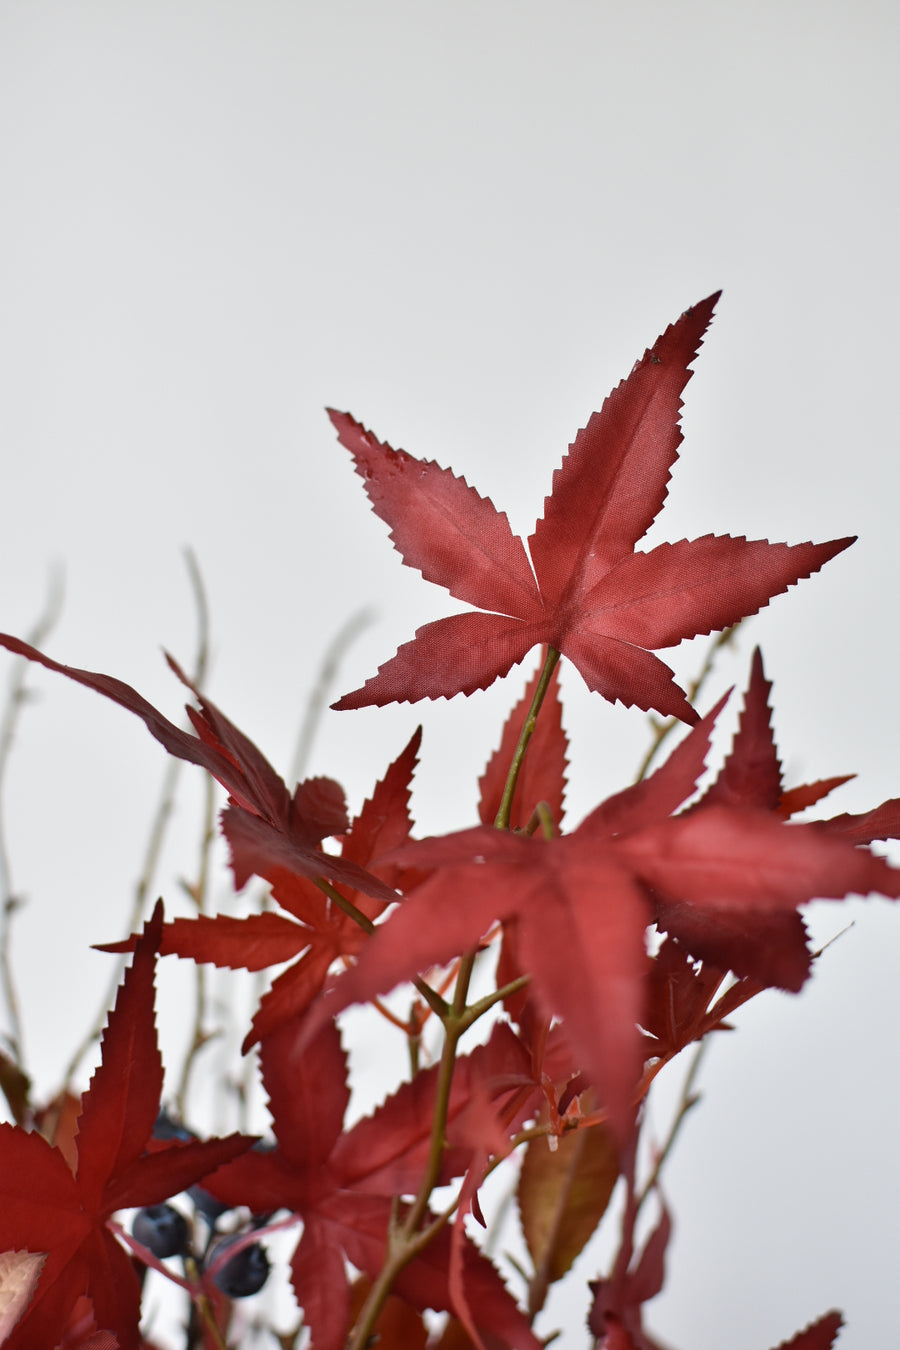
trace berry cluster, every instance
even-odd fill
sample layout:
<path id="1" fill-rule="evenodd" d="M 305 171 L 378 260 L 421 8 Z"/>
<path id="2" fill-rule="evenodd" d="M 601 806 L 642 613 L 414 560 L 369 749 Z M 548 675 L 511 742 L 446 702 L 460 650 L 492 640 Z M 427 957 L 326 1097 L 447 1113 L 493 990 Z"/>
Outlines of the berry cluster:
<path id="1" fill-rule="evenodd" d="M 266 1285 L 270 1267 L 265 1248 L 258 1242 L 236 1246 L 246 1233 L 268 1221 L 269 1215 L 253 1216 L 247 1229 L 223 1233 L 216 1226 L 229 1209 L 200 1186 L 193 1186 L 186 1193 L 194 1205 L 194 1214 L 192 1222 L 170 1203 L 155 1204 L 138 1210 L 132 1222 L 132 1235 L 150 1254 L 160 1260 L 181 1257 L 187 1274 L 195 1271 L 201 1278 L 210 1271 L 213 1283 L 229 1299 L 251 1297 Z M 154 1129 L 154 1137 L 163 1140 L 193 1141 L 198 1137 L 165 1112 L 161 1112 Z M 231 1257 L 223 1261 L 224 1254 L 232 1247 L 238 1247 Z"/>

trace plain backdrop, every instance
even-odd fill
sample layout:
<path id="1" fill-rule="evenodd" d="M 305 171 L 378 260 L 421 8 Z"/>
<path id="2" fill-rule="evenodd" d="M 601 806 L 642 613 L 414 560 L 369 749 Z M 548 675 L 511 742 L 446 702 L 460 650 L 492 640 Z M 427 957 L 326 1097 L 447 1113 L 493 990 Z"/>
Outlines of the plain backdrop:
<path id="1" fill-rule="evenodd" d="M 459 607 L 399 562 L 324 414 L 326 403 L 351 411 L 383 438 L 461 472 L 528 534 L 568 441 L 658 333 L 688 305 L 721 286 L 725 291 L 685 397 L 685 446 L 651 542 L 715 532 L 796 542 L 859 533 L 855 547 L 751 621 L 719 665 L 700 708 L 746 676 L 754 643 L 763 646 L 788 784 L 857 771 L 832 810 L 862 810 L 900 792 L 897 701 L 898 455 L 898 11 L 892 0 L 747 3 L 464 0 L 142 2 L 6 0 L 0 8 L 0 314 L 0 629 L 25 635 L 45 605 L 55 568 L 64 572 L 64 602 L 47 648 L 61 660 L 123 677 L 176 718 L 185 700 L 159 649 L 192 662 L 197 622 L 182 551 L 193 548 L 207 584 L 212 630 L 208 692 L 285 773 L 326 645 L 360 606 L 376 615 L 345 656 L 332 697 L 359 684 L 420 624 Z M 887 1346 L 900 1330 L 897 1040 L 900 917 L 884 900 L 812 908 L 813 931 L 822 942 L 853 920 L 800 998 L 765 994 L 712 1049 L 702 1076 L 703 1097 L 665 1174 L 676 1225 L 666 1291 L 649 1309 L 651 1327 L 684 1350 L 764 1350 L 834 1305 L 848 1314 L 840 1348 Z M 17 911 L 12 948 L 36 1093 L 49 1095 L 103 992 L 112 960 L 87 946 L 122 935 L 165 767 L 163 751 L 128 714 L 46 672 L 33 671 L 3 792 L 3 818 Z M 473 823 L 476 780 L 524 681 L 521 670 L 473 699 L 324 716 L 306 770 L 339 778 L 354 810 L 421 720 L 426 731 L 414 802 L 419 834 Z M 572 821 L 632 776 L 649 738 L 644 715 L 588 697 L 575 672 L 565 673 Z M 203 776 L 186 768 L 156 888 L 174 913 L 197 863 Z M 190 970 L 162 962 L 162 1035 L 175 1063 L 190 1023 Z M 562 1347 L 581 1347 L 591 1255 L 540 1326 L 564 1325 Z M 664 655 L 689 679 L 702 659 L 703 641 Z M 679 1069 L 652 1116 L 662 1134 Z M 217 858 L 216 901 L 228 905 L 228 876 Z M 359 1060 L 379 1068 L 375 1041 Z"/>

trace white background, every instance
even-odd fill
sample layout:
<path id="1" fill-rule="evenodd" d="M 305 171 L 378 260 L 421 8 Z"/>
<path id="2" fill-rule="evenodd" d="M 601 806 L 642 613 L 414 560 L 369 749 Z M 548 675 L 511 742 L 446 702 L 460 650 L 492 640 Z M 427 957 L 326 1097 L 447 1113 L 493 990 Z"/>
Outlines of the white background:
<path id="1" fill-rule="evenodd" d="M 732 680 L 744 684 L 753 643 L 763 644 L 788 784 L 857 770 L 832 809 L 858 811 L 899 793 L 897 620 L 898 17 L 892 0 L 748 3 L 453 1 L 58 4 L 9 0 L 0 9 L 0 437 L 3 455 L 0 628 L 24 635 L 43 606 L 54 564 L 65 569 L 63 614 L 47 646 L 61 660 L 124 677 L 175 717 L 184 701 L 158 647 L 190 663 L 196 625 L 181 550 L 194 548 L 207 581 L 214 633 L 208 692 L 284 771 L 325 644 L 359 605 L 379 612 L 346 659 L 335 694 L 359 685 L 419 624 L 457 607 L 398 561 L 321 409 L 346 407 L 388 441 L 462 472 L 528 533 L 569 439 L 650 342 L 688 305 L 721 286 L 725 292 L 686 396 L 684 452 L 652 541 L 723 531 L 792 542 L 859 533 L 858 544 L 748 625 L 737 654 L 723 659 L 703 708 Z M 813 915 L 817 937 L 856 919 L 798 1000 L 770 993 L 739 1017 L 740 1032 L 709 1055 L 704 1093 L 666 1177 L 676 1222 L 667 1287 L 648 1319 L 663 1338 L 691 1350 L 764 1350 L 833 1305 L 848 1313 L 841 1348 L 887 1345 L 900 1327 L 896 1051 L 900 916 L 875 900 Z M 13 928 L 30 1063 L 40 1093 L 50 1093 L 101 993 L 111 960 L 86 948 L 122 933 L 166 757 L 134 718 L 50 674 L 35 671 L 3 802 L 14 888 L 29 899 Z M 421 719 L 426 735 L 415 803 L 420 833 L 472 823 L 475 781 L 523 682 L 516 673 L 484 695 L 433 705 L 326 715 L 308 769 L 340 778 L 355 809 Z M 587 697 L 574 673 L 567 681 L 572 820 L 631 776 L 648 739 L 643 715 Z M 172 912 L 181 903 L 177 879 L 195 869 L 202 775 L 188 769 L 159 886 Z M 186 972 L 163 972 L 163 1031 L 175 1047 L 189 1019 Z M 567 1348 L 582 1346 L 583 1281 L 556 1308 Z M 688 678 L 703 654 L 688 644 L 670 656 Z"/>

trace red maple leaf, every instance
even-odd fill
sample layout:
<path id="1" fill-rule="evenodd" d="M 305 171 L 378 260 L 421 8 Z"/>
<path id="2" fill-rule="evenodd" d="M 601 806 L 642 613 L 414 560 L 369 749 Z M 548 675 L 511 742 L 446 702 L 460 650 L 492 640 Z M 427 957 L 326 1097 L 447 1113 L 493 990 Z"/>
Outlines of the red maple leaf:
<path id="1" fill-rule="evenodd" d="M 796 912 L 761 911 L 709 904 L 699 907 L 670 881 L 653 895 L 656 924 L 674 936 L 694 956 L 764 985 L 797 992 L 809 976 L 812 958 L 802 917 Z M 816 802 L 853 776 L 843 775 L 785 791 L 771 721 L 771 682 L 767 681 L 758 647 L 752 659 L 751 673 L 739 725 L 730 750 L 716 779 L 690 811 L 700 813 L 716 805 L 762 810 L 784 820 Z M 693 793 L 720 704 L 689 733 L 667 762 L 649 778 L 602 804 L 582 826 L 594 832 L 610 834 L 652 823 Z M 818 822 L 819 828 L 856 845 L 900 835 L 900 800 L 892 799 L 872 811 Z"/>
<path id="2" fill-rule="evenodd" d="M 288 961 L 292 962 L 263 996 L 243 1045 L 244 1052 L 283 1023 L 304 1011 L 320 991 L 330 968 L 341 957 L 357 955 L 368 939 L 367 931 L 306 877 L 284 865 L 273 846 L 257 848 L 246 836 L 251 817 L 236 815 L 228 837 L 233 846 L 238 835 L 245 841 L 241 864 L 263 877 L 272 885 L 272 896 L 287 914 L 265 912 L 238 918 L 222 915 L 175 919 L 163 926 L 159 952 L 221 967 L 259 970 Z M 341 838 L 340 865 L 357 868 L 361 874 L 371 859 L 403 844 L 410 835 L 409 790 L 421 739 L 419 728 Z M 342 895 L 370 922 L 383 914 L 387 901 L 345 885 Z M 400 878 L 398 867 L 379 868 L 387 895 L 397 897 L 388 887 Z M 117 952 L 133 950 L 135 938 L 101 946 L 102 950 Z"/>
<path id="3" fill-rule="evenodd" d="M 643 939 L 657 895 L 688 896 L 697 909 L 768 915 L 785 913 L 814 898 L 842 898 L 851 892 L 900 895 L 900 871 L 871 853 L 816 826 L 788 824 L 774 813 L 717 804 L 644 824 L 612 837 L 597 837 L 594 814 L 571 835 L 547 840 L 481 827 L 407 845 L 387 859 L 436 870 L 379 927 L 353 969 L 344 975 L 311 1015 L 309 1034 L 328 1014 L 380 994 L 421 971 L 475 947 L 495 921 L 516 921 L 518 958 L 546 1015 L 562 1017 L 569 1042 L 619 1129 L 625 1134 L 642 1055 L 638 1030 L 648 963 Z"/>
<path id="4" fill-rule="evenodd" d="M 320 846 L 324 839 L 341 834 L 349 827 L 341 785 L 328 778 L 309 779 L 295 786 L 293 794 L 254 744 L 226 718 L 212 702 L 202 696 L 169 655 L 166 660 L 176 675 L 196 695 L 201 708 L 187 707 L 187 713 L 198 734 L 194 736 L 176 726 L 127 683 L 107 675 L 66 666 L 12 635 L 0 633 L 0 646 L 98 692 L 141 718 L 152 735 L 175 757 L 203 767 L 227 789 L 230 804 L 222 813 L 222 828 L 230 846 L 232 867 L 239 890 L 254 873 L 267 866 L 276 866 L 309 878 L 324 876 L 350 885 L 388 902 L 396 898 L 390 888 L 352 860 L 325 853 Z"/>
<path id="5" fill-rule="evenodd" d="M 423 1073 L 351 1130 L 343 1133 L 343 1120 L 349 1098 L 346 1058 L 336 1026 L 328 1024 L 302 1047 L 296 1020 L 263 1038 L 260 1060 L 277 1142 L 275 1149 L 249 1154 L 222 1168 L 204 1184 L 227 1205 L 247 1204 L 254 1212 L 289 1209 L 303 1218 L 303 1233 L 290 1261 L 292 1285 L 317 1350 L 339 1350 L 346 1343 L 351 1289 L 345 1260 L 375 1279 L 386 1259 L 393 1196 L 415 1191 L 421 1178 L 435 1106 L 437 1073 Z M 459 1079 L 454 1078 L 449 1123 L 446 1177 L 466 1166 L 472 1147 L 455 1147 L 455 1135 L 463 1126 L 467 1107 L 487 1082 L 494 1097 L 527 1093 L 517 1098 L 514 1119 L 520 1120 L 536 1089 L 528 1071 L 528 1055 L 507 1027 L 498 1027 L 490 1043 L 459 1062 Z M 515 1350 L 539 1350 L 540 1344 L 491 1263 L 466 1239 L 463 1260 L 466 1297 L 477 1328 L 494 1333 Z M 417 1309 L 451 1310 L 452 1301 L 449 1279 L 450 1233 L 444 1230 L 399 1274 L 392 1291 Z"/>
<path id="6" fill-rule="evenodd" d="M 154 1022 L 154 970 L 162 923 L 161 903 L 139 941 L 102 1038 L 102 1059 L 83 1098 L 76 1140 L 77 1162 L 71 1171 L 62 1154 L 38 1134 L 0 1123 L 0 1251 L 29 1251 L 46 1255 L 29 1305 L 4 1346 L 4 1350 L 32 1350 L 36 1346 L 55 1346 L 67 1332 L 75 1306 L 86 1296 L 91 1302 L 97 1326 L 114 1334 L 122 1350 L 139 1350 L 140 1285 L 129 1257 L 105 1224 L 117 1210 L 156 1204 L 187 1188 L 250 1147 L 253 1139 L 237 1135 L 206 1142 L 161 1145 L 151 1142 L 164 1076 Z"/>
<path id="7" fill-rule="evenodd" d="M 342 709 L 471 693 L 504 675 L 536 644 L 549 644 L 573 661 L 589 688 L 609 699 L 693 722 L 698 720 L 670 670 L 652 651 L 731 625 L 753 613 L 852 543 L 852 538 L 793 546 L 714 535 L 657 546 L 646 553 L 633 551 L 662 508 L 679 445 L 681 396 L 719 294 L 692 307 L 658 339 L 577 435 L 554 478 L 552 491 L 528 544 L 513 534 L 506 516 L 451 471 L 380 442 L 348 414 L 328 411 L 342 444 L 351 452 L 376 514 L 391 527 L 391 539 L 404 561 L 457 598 L 487 612 L 461 614 L 427 624 L 362 686 L 333 705 Z"/>

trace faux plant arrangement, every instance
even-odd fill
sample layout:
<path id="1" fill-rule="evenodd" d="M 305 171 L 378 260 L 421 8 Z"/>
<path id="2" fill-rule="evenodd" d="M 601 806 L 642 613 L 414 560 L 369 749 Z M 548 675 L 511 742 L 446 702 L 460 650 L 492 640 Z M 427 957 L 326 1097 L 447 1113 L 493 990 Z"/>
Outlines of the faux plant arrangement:
<path id="1" fill-rule="evenodd" d="M 765 988 L 799 991 L 813 963 L 799 906 L 855 894 L 900 895 L 900 873 L 868 846 L 900 835 L 900 798 L 865 813 L 798 823 L 792 817 L 823 800 L 844 778 L 785 788 L 771 724 L 770 685 L 756 651 L 733 744 L 713 780 L 701 789 L 714 728 L 729 693 L 701 717 L 655 650 L 730 629 L 854 542 L 780 544 L 714 535 L 635 550 L 662 508 L 680 443 L 680 399 L 718 296 L 710 296 L 672 324 L 574 438 L 526 547 L 494 505 L 449 471 L 387 446 L 344 412 L 329 415 L 403 561 L 473 608 L 425 626 L 337 710 L 474 693 L 509 673 L 537 645 L 544 659 L 509 718 L 479 784 L 478 826 L 437 837 L 415 840 L 409 793 L 422 739 L 416 732 L 351 820 L 338 782 L 316 777 L 291 788 L 170 658 L 173 671 L 192 691 L 191 733 L 176 726 L 121 680 L 62 665 L 16 637 L 0 635 L 2 646 L 97 691 L 138 716 L 171 755 L 204 768 L 228 793 L 221 818 L 236 889 L 262 878 L 271 903 L 247 917 L 166 918 L 160 901 L 139 934 L 106 950 L 134 952 L 102 1039 L 102 1057 L 86 1093 L 53 1112 L 35 1106 L 10 1036 L 0 1078 L 13 1122 L 0 1125 L 0 1336 L 4 1348 L 149 1349 L 153 1330 L 141 1331 L 142 1287 L 153 1270 L 184 1292 L 186 1346 L 218 1349 L 244 1344 L 235 1302 L 264 1288 L 271 1270 L 265 1235 L 285 1228 L 296 1232 L 289 1272 L 301 1324 L 269 1342 L 317 1350 L 536 1349 L 555 1338 L 541 1317 L 551 1284 L 564 1279 L 605 1216 L 620 1226 L 615 1259 L 590 1283 L 584 1345 L 609 1350 L 655 1350 L 643 1308 L 661 1289 L 672 1220 L 660 1190 L 661 1167 L 691 1097 L 691 1075 L 670 1139 L 649 1167 L 639 1143 L 649 1089 L 664 1065 L 695 1048 Z M 256 1054 L 271 1116 L 271 1138 L 198 1139 L 162 1100 L 163 1071 L 153 1018 L 156 959 L 168 955 L 250 971 L 285 966 L 258 1003 L 242 1049 Z M 638 780 L 597 805 L 574 829 L 563 823 L 567 749 L 557 671 L 567 658 L 599 697 L 662 716 L 652 753 Z M 358 1003 L 408 1040 L 410 1076 L 368 1116 L 345 1129 L 350 1089 L 340 1015 Z M 478 1245 L 483 1181 L 499 1167 L 518 1168 L 515 1199 L 531 1265 L 501 1271 Z M 795 1350 L 829 1350 L 843 1322 L 832 1310 L 784 1344 Z M 439 1054 L 429 1063 L 422 1031 L 442 1026 Z M 407 989 L 405 1016 L 381 1000 L 399 985 Z M 656 754 L 679 723 L 689 729 L 665 760 Z M 136 1209 L 129 1229 L 115 1216 Z"/>

